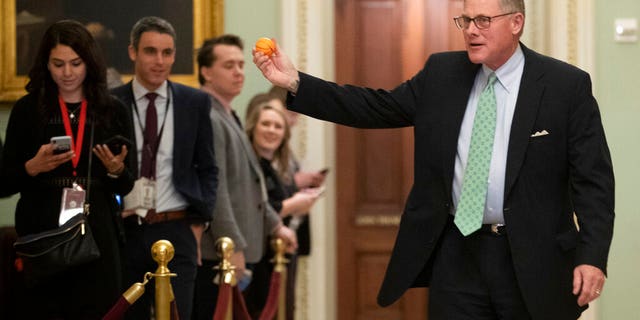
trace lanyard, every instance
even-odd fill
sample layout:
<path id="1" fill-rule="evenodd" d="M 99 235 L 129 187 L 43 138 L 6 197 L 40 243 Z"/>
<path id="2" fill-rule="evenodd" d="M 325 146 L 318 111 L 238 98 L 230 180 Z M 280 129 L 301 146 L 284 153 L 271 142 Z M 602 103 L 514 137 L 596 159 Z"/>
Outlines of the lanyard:
<path id="1" fill-rule="evenodd" d="M 83 99 L 81 103 L 80 117 L 77 132 L 77 138 L 74 138 L 72 129 L 71 124 L 69 119 L 67 107 L 65 102 L 60 95 L 58 98 L 62 116 L 63 123 L 65 128 L 66 135 L 71 136 L 71 148 L 76 153 L 72 159 L 73 172 L 73 176 L 77 176 L 76 170 L 80 157 L 82 151 L 82 147 L 85 125 L 86 120 L 87 104 L 87 100 Z"/>

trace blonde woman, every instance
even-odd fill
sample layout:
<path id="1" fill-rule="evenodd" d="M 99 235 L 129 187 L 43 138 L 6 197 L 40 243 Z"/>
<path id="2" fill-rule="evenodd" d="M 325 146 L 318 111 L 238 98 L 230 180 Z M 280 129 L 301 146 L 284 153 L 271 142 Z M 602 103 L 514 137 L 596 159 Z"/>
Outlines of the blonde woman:
<path id="1" fill-rule="evenodd" d="M 289 169 L 290 161 L 290 152 L 289 143 L 291 132 L 287 121 L 284 107 L 279 99 L 272 99 L 266 94 L 261 94 L 253 98 L 247 109 L 246 124 L 245 130 L 259 159 L 264 175 L 270 204 L 278 212 L 285 222 L 292 217 L 307 214 L 321 193 L 319 188 L 308 188 L 292 193 L 285 187 L 293 182 L 293 177 Z M 271 271 L 270 255 L 266 255 L 254 270 L 254 280 L 245 293 L 248 308 L 252 314 L 259 314 L 265 303 L 269 287 L 269 279 Z M 288 280 L 295 281 L 295 254 L 290 259 Z M 287 305 L 294 306 L 293 286 L 291 282 L 288 286 Z M 292 320 L 293 308 L 288 309 L 287 318 Z"/>

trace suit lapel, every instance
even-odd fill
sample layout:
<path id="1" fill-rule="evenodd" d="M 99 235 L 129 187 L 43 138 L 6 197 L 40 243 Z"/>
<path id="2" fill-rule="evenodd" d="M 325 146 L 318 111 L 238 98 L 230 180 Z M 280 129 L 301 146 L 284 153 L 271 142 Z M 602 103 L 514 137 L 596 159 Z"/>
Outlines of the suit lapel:
<path id="1" fill-rule="evenodd" d="M 180 157 L 185 152 L 181 148 L 190 145 L 184 142 L 184 137 L 186 137 L 184 130 L 191 129 L 190 124 L 193 123 L 189 121 L 190 113 L 185 111 L 179 112 L 177 111 L 181 109 L 181 103 L 183 103 L 185 99 L 181 97 L 181 91 L 173 84 L 168 80 L 168 85 L 171 90 L 171 100 L 173 112 L 174 122 L 173 128 L 174 132 L 173 139 L 173 153 L 174 169 L 178 164 L 175 162 L 182 157 Z"/>
<path id="2" fill-rule="evenodd" d="M 441 148 L 443 156 L 444 180 L 447 194 L 452 194 L 452 187 L 455 165 L 455 160 L 457 152 L 458 138 L 462 122 L 468 102 L 470 93 L 477 73 L 481 65 L 473 65 L 470 61 L 466 60 L 467 67 L 451 82 L 459 84 L 450 92 L 451 101 L 449 106 L 446 106 L 447 110 L 442 110 L 443 118 L 442 137 L 441 141 L 442 143 Z"/>
<path id="3" fill-rule="evenodd" d="M 257 156 L 255 156 L 255 152 L 250 144 L 249 140 L 246 134 L 240 126 L 236 122 L 236 121 L 217 100 L 215 97 L 212 97 L 213 103 L 212 102 L 213 107 L 218 109 L 222 115 L 222 119 L 228 127 L 232 128 L 231 129 L 237 137 L 238 141 L 240 141 L 247 157 L 252 167 L 256 174 L 262 175 L 262 170 L 257 160 Z"/>
<path id="4" fill-rule="evenodd" d="M 504 200 L 508 199 L 509 193 L 515 182 L 525 157 L 526 152 L 530 137 L 537 115 L 540 106 L 540 102 L 545 86 L 537 81 L 544 75 L 543 67 L 540 61 L 532 51 L 521 45 L 525 56 L 525 64 L 511 129 L 508 150 L 505 178 L 505 195 Z"/>
<path id="5" fill-rule="evenodd" d="M 209 94 L 212 104 L 212 108 L 216 109 L 219 113 L 222 120 L 227 127 L 231 128 L 231 131 L 236 135 L 236 139 L 241 143 L 245 153 L 245 155 L 256 175 L 262 177 L 262 169 L 258 161 L 254 151 L 245 132 L 243 130 L 236 122 L 233 116 L 229 114 L 219 101 L 213 96 Z"/>
<path id="6" fill-rule="evenodd" d="M 257 160 L 257 156 L 254 151 L 246 134 L 235 122 L 230 115 L 224 118 L 234 129 L 232 130 L 235 132 L 243 147 L 254 171 L 259 175 L 262 175 L 262 169 L 259 164 Z"/>

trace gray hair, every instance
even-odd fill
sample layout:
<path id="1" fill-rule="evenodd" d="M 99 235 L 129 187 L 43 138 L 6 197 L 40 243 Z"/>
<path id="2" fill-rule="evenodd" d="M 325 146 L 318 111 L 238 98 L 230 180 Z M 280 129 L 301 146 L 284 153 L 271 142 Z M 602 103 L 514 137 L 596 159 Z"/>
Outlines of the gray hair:
<path id="1" fill-rule="evenodd" d="M 177 36 L 175 31 L 172 25 L 167 21 L 161 18 L 153 16 L 149 16 L 142 18 L 135 23 L 131 31 L 130 36 L 130 43 L 134 48 L 137 52 L 141 36 L 145 32 L 154 31 L 162 34 L 166 34 L 170 35 L 173 39 L 175 45 Z"/>
<path id="2" fill-rule="evenodd" d="M 504 11 L 505 12 L 521 12 L 519 13 L 525 14 L 525 7 L 524 0 L 500 0 L 500 6 Z"/>

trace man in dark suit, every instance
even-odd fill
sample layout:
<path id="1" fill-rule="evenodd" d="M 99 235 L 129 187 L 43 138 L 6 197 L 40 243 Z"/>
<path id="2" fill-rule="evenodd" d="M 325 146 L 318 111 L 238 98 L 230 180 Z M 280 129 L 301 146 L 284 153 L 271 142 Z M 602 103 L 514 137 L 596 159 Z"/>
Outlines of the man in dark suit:
<path id="1" fill-rule="evenodd" d="M 261 260 L 267 248 L 269 235 L 282 238 L 293 249 L 296 245 L 295 233 L 284 225 L 278 213 L 269 205 L 263 172 L 254 150 L 231 104 L 232 100 L 241 92 L 244 82 L 244 60 L 242 40 L 237 36 L 227 34 L 205 41 L 198 53 L 199 79 L 203 91 L 210 95 L 212 107 L 210 115 L 214 133 L 214 147 L 216 151 L 216 161 L 219 168 L 217 198 L 211 227 L 204 234 L 202 240 L 202 266 L 198 267 L 194 319 L 211 319 L 214 313 L 218 287 L 211 282 L 216 272 L 211 268 L 219 263 L 215 248 L 215 242 L 221 237 L 229 237 L 234 241 L 235 251 L 231 258 L 231 262 L 236 268 L 236 275 L 240 282 L 251 281 L 250 277 L 244 279 L 246 270 Z"/>
<path id="2" fill-rule="evenodd" d="M 146 17 L 139 20 L 132 29 L 128 55 L 135 65 L 135 75 L 132 81 L 113 90 L 114 94 L 131 108 L 135 137 L 133 150 L 137 150 L 137 157 L 129 157 L 134 160 L 131 167 L 138 170 L 139 181 L 153 181 L 155 188 L 155 206 L 151 208 L 134 208 L 123 212 L 126 239 L 125 252 L 126 257 L 124 279 L 130 284 L 141 281 L 144 274 L 157 268 L 157 264 L 151 259 L 150 248 L 155 241 L 162 239 L 170 240 L 175 249 L 175 255 L 167 267 L 179 276 L 171 278 L 180 319 L 190 319 L 193 305 L 193 294 L 199 254 L 199 243 L 206 223 L 211 220 L 216 197 L 217 175 L 214 154 L 212 128 L 209 119 L 210 104 L 208 94 L 167 80 L 175 58 L 175 32 L 170 23 L 158 17 Z M 149 319 L 149 308 L 153 293 L 147 285 L 147 293 L 127 312 L 131 319 Z M 125 198 L 125 208 L 130 207 L 129 198 Z M 139 182 L 129 196 L 136 192 Z"/>
<path id="3" fill-rule="evenodd" d="M 464 35 L 467 51 L 434 54 L 414 77 L 390 91 L 336 85 L 298 72 L 285 54 L 279 50 L 271 58 L 254 51 L 254 62 L 269 81 L 290 91 L 289 108 L 314 117 L 356 127 L 371 128 L 414 127 L 415 143 L 414 185 L 409 195 L 392 255 L 378 298 L 379 304 L 386 306 L 397 300 L 410 286 L 430 286 L 429 319 L 577 319 L 586 306 L 602 293 L 614 219 L 614 180 L 612 166 L 597 104 L 593 96 L 588 74 L 570 65 L 536 53 L 519 42 L 525 20 L 523 0 L 465 0 L 462 15 L 454 20 Z M 490 146 L 478 149 L 489 151 L 481 189 L 466 190 L 469 168 L 478 165 L 474 140 L 484 140 L 475 135 L 475 122 L 482 124 L 491 123 Z M 468 229 L 455 218 L 469 217 L 460 205 L 466 193 L 478 201 L 477 224 Z M 492 108 L 494 115 L 485 116 Z"/>

